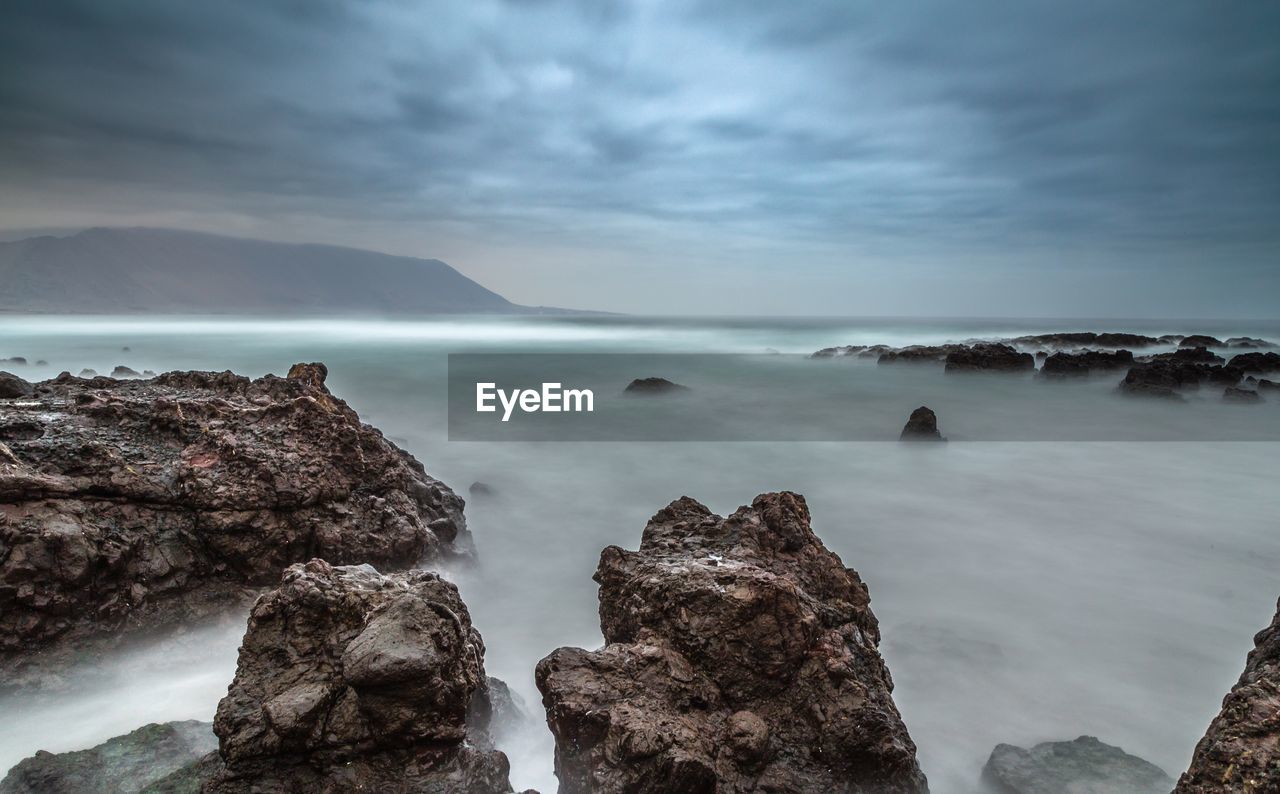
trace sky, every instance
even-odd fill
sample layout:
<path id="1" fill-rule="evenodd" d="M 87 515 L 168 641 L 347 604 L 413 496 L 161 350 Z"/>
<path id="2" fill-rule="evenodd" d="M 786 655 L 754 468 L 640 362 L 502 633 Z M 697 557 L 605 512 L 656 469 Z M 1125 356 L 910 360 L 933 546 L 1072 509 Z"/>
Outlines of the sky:
<path id="1" fill-rule="evenodd" d="M 0 230 L 7 236 L 101 225 L 166 226 L 288 241 L 324 242 L 444 260 L 515 302 L 641 313 L 714 314 L 1276 318 L 1280 268 L 1280 4 L 1260 2 L 801 2 L 750 0 L 367 2 L 233 0 L 197 3 L 10 0 L 0 10 Z"/>

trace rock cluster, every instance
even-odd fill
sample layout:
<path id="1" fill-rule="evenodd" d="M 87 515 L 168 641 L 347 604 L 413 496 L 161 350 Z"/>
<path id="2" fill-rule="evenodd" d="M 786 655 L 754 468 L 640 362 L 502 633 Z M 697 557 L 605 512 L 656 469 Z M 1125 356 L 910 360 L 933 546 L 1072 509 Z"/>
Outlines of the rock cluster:
<path id="1" fill-rule="evenodd" d="M 689 387 L 681 385 L 660 377 L 649 377 L 632 380 L 624 390 L 625 395 L 655 395 L 676 393 L 690 391 Z"/>
<path id="2" fill-rule="evenodd" d="M 1179 343 L 1179 347 L 1225 347 L 1226 343 L 1214 337 L 1207 335 L 1194 334 L 1184 337 Z"/>
<path id="3" fill-rule="evenodd" d="M 1122 394 L 1159 397 L 1171 399 L 1182 399 L 1179 390 L 1195 389 L 1205 382 L 1228 386 L 1238 384 L 1244 372 L 1237 367 L 1163 359 L 1135 364 L 1126 374 L 1118 388 Z"/>
<path id="4" fill-rule="evenodd" d="M 212 794 L 257 791 L 509 792 L 507 757 L 493 749 L 485 727 L 467 725 L 474 697 L 485 688 L 484 646 L 455 587 L 432 572 L 417 571 L 383 576 L 369 566 L 334 566 L 315 560 L 288 568 L 279 587 L 260 598 L 251 613 L 234 680 L 218 708 L 213 728 L 220 742 L 220 760 L 210 760 L 196 775 L 206 775 L 203 790 Z"/>
<path id="5" fill-rule="evenodd" d="M 562 794 L 626 792 L 922 792 L 928 790 L 912 742 L 891 697 L 892 679 L 878 651 L 879 631 L 865 584 L 814 536 L 803 496 L 772 492 L 722 519 L 688 496 L 675 501 L 654 516 L 646 526 L 638 552 L 611 546 L 603 550 L 598 569 L 601 627 L 608 645 L 597 652 L 563 647 L 540 661 L 535 674 L 556 743 L 556 768 Z"/>
<path id="6" fill-rule="evenodd" d="M 269 375 L 254 381 L 231 373 L 171 372 L 150 380 L 80 379 L 67 374 L 35 385 L 32 395 L 20 401 L 0 401 L 0 687 L 18 681 L 20 672 L 47 670 L 59 655 L 117 640 L 132 630 L 179 624 L 243 602 L 257 588 L 274 584 L 287 564 L 317 557 L 336 563 L 365 563 L 397 568 L 468 552 L 462 500 L 326 389 L 324 366 L 296 365 L 285 379 Z"/>
<path id="7" fill-rule="evenodd" d="M 1010 372 L 1024 371 L 1034 369 L 1035 363 L 1033 354 L 1020 352 L 1011 346 L 999 343 L 982 343 L 952 351 L 946 355 L 945 368 L 946 373 L 991 371 Z"/>
<path id="8" fill-rule="evenodd" d="M 944 362 L 951 352 L 965 349 L 965 345 L 953 344 L 944 345 L 915 345 L 897 349 L 890 349 L 879 354 L 877 364 L 910 363 L 925 363 Z"/>
<path id="9" fill-rule="evenodd" d="M 1241 677 L 1223 701 L 1221 710 L 1197 745 L 1190 766 L 1177 783 L 1174 794 L 1216 794 L 1220 792 L 1280 792 L 1280 603 L 1278 610 L 1270 625 L 1255 636 L 1255 647 L 1249 654 Z"/>
<path id="10" fill-rule="evenodd" d="M 1163 337 L 1157 338 L 1140 334 L 1107 332 L 1098 333 L 1092 332 L 1060 332 L 1016 337 L 1007 341 L 1018 346 L 1047 346 L 1057 348 L 1081 348 L 1085 347 L 1106 348 L 1135 348 L 1148 347 L 1170 343 L 1177 340 L 1171 337 Z"/>
<path id="11" fill-rule="evenodd" d="M 982 770 L 982 781 L 986 789 L 994 794 L 1112 794 L 1119 791 L 1128 794 L 1167 794 L 1174 781 L 1159 767 L 1090 736 L 1082 736 L 1072 741 L 1042 743 L 1028 749 L 1006 744 L 997 745 Z"/>
<path id="12" fill-rule="evenodd" d="M 1280 354 L 1269 352 L 1254 352 L 1235 355 L 1229 362 L 1229 365 L 1244 371 L 1261 373 L 1280 372 Z"/>
<path id="13" fill-rule="evenodd" d="M 152 784 L 197 761 L 217 748 L 217 740 L 208 722 L 187 721 L 146 725 L 126 735 L 114 738 L 90 749 L 56 754 L 43 751 L 16 764 L 0 782 L 0 794 L 100 794 L 104 792 L 132 793 L 142 791 Z"/>

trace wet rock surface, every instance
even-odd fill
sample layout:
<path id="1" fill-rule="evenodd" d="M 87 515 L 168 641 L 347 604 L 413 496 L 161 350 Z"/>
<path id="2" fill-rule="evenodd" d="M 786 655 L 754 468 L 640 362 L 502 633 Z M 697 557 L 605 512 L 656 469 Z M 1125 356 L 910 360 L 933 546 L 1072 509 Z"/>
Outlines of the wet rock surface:
<path id="1" fill-rule="evenodd" d="M 187 721 L 146 725 L 124 736 L 116 737 L 90 749 L 56 754 L 42 751 L 16 765 L 0 783 L 0 794 L 80 794 L 127 793 L 145 791 L 148 786 L 197 761 L 217 748 L 217 740 L 208 722 Z"/>
<path id="2" fill-rule="evenodd" d="M 601 627 L 608 645 L 596 652 L 562 647 L 538 663 L 536 679 L 556 742 L 556 768 L 563 794 L 583 792 L 924 792 L 928 787 L 916 760 L 915 747 L 893 702 L 891 677 L 878 651 L 879 631 L 865 584 L 814 536 L 804 498 L 792 493 L 764 494 L 725 519 L 684 496 L 657 513 L 646 526 L 638 552 L 611 546 L 603 550 L 598 569 Z"/>
<path id="3" fill-rule="evenodd" d="M 945 441 L 938 428 L 936 413 L 923 405 L 912 412 L 900 435 L 900 441 Z"/>
<path id="4" fill-rule="evenodd" d="M 1193 334 L 1185 337 L 1178 343 L 1180 347 L 1225 347 L 1226 343 L 1212 336 L 1197 334 Z"/>
<path id="5" fill-rule="evenodd" d="M 1229 362 L 1230 366 L 1249 372 L 1267 373 L 1274 372 L 1280 372 L 1280 354 L 1273 352 L 1252 352 L 1233 356 Z"/>
<path id="6" fill-rule="evenodd" d="M 982 782 L 986 790 L 994 794 L 1167 794 L 1174 781 L 1159 767 L 1090 736 L 1082 736 L 1072 741 L 1043 743 L 1027 749 L 1006 744 L 997 745 L 983 768 Z"/>
<path id="7" fill-rule="evenodd" d="M 945 360 L 946 364 L 945 369 L 946 373 L 995 371 L 1000 372 L 1012 372 L 1032 370 L 1035 364 L 1034 357 L 1029 353 L 1024 353 L 1008 345 L 997 343 L 979 344 L 949 352 Z"/>
<path id="8" fill-rule="evenodd" d="M 218 708 L 213 727 L 219 739 L 220 760 L 209 759 L 186 776 L 202 777 L 205 792 L 224 793 L 251 791 L 510 792 L 507 760 L 483 730 L 467 727 L 474 694 L 486 686 L 483 644 L 454 585 L 425 570 L 383 576 L 369 566 L 334 566 L 315 560 L 288 568 L 279 587 L 260 598 L 251 613 L 234 680 Z"/>
<path id="9" fill-rule="evenodd" d="M 287 378 L 268 376 L 254 380 L 229 373 L 171 372 L 150 380 L 78 379 L 67 374 L 35 385 L 32 397 L 0 403 L 0 686 L 36 682 L 64 657 L 104 647 L 131 633 L 188 623 L 248 602 L 257 589 L 275 584 L 286 565 L 318 556 L 335 563 L 370 563 L 395 569 L 468 552 L 460 497 L 428 475 L 413 457 L 392 445 L 324 387 L 326 369 L 315 364 L 294 366 Z"/>
<path id="10" fill-rule="evenodd" d="M 1107 351 L 1087 350 L 1076 353 L 1059 352 L 1049 356 L 1044 361 L 1041 368 L 1042 375 L 1052 377 L 1086 376 L 1095 371 L 1106 371 L 1130 367 L 1134 361 L 1133 352 L 1126 350 Z"/>
<path id="11" fill-rule="evenodd" d="M 1180 778 L 1174 794 L 1216 794 L 1220 792 L 1280 792 L 1280 603 L 1278 610 L 1270 625 L 1254 637 L 1255 647 L 1248 655 L 1243 674 L 1223 700 L 1221 709 L 1196 747 L 1189 768 Z"/>
<path id="12" fill-rule="evenodd" d="M 30 397 L 35 389 L 31 383 L 18 376 L 8 372 L 0 371 L 0 399 L 10 399 Z"/>

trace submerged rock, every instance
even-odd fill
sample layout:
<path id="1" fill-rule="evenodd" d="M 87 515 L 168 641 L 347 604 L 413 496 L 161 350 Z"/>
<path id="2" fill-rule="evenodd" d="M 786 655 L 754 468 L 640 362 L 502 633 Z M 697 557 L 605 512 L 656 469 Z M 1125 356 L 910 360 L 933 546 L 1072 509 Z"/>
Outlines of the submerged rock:
<path id="1" fill-rule="evenodd" d="M 900 435 L 900 441 L 943 441 L 947 440 L 939 433 L 936 414 L 929 408 L 923 406 L 914 410 L 910 416 Z"/>
<path id="2" fill-rule="evenodd" d="M 1257 391 L 1253 390 L 1228 386 L 1224 391 L 1222 397 L 1225 402 L 1240 403 L 1256 403 L 1261 402 L 1261 397 Z"/>
<path id="3" fill-rule="evenodd" d="M 1189 767 L 1176 784 L 1175 794 L 1216 794 L 1220 792 L 1280 792 L 1280 603 L 1270 626 L 1254 636 L 1255 647 L 1248 655 L 1244 671 L 1236 684 L 1223 700 L 1221 710 L 1196 747 Z"/>
<path id="4" fill-rule="evenodd" d="M 1151 361 L 1162 361 L 1185 362 L 1212 364 L 1223 364 L 1226 360 L 1210 351 L 1205 347 L 1199 346 L 1197 347 L 1184 347 L 1168 353 L 1158 354 L 1147 359 Z"/>
<path id="5" fill-rule="evenodd" d="M 1181 399 L 1178 390 L 1197 389 L 1203 381 L 1224 385 L 1234 385 L 1242 379 L 1243 371 L 1235 367 L 1164 359 L 1136 364 L 1130 368 L 1117 388 L 1121 393 L 1140 396 L 1154 396 Z"/>
<path id="6" fill-rule="evenodd" d="M 1034 357 L 1028 353 L 1023 353 L 1008 345 L 996 343 L 982 343 L 950 352 L 946 357 L 946 365 L 945 369 L 946 373 L 988 371 L 1014 372 L 1035 369 Z"/>
<path id="7" fill-rule="evenodd" d="M 1072 741 L 1041 743 L 1029 750 L 1006 744 L 997 745 L 982 770 L 982 782 L 994 794 L 1167 794 L 1174 781 L 1159 767 L 1090 736 L 1082 736 Z"/>
<path id="8" fill-rule="evenodd" d="M 814 352 L 808 357 L 814 359 L 848 357 L 862 352 L 868 349 L 866 345 L 847 345 L 824 348 Z"/>
<path id="9" fill-rule="evenodd" d="M 371 563 L 396 569 L 469 552 L 460 497 L 425 472 L 418 460 L 392 445 L 324 387 L 323 367 L 308 365 L 289 378 L 269 376 L 253 381 L 231 373 L 171 372 L 148 381 L 83 380 L 67 375 L 38 384 L 29 402 L 5 405 L 6 426 L 22 427 L 0 447 L 0 549 L 0 687 L 13 683 L 21 669 L 44 674 L 79 651 L 99 649 L 139 630 L 180 625 L 246 603 L 256 589 L 273 584 L 288 564 L 318 556 L 334 563 Z"/>
<path id="10" fill-rule="evenodd" d="M 197 761 L 217 748 L 217 740 L 208 722 L 187 721 L 147 725 L 123 736 L 116 737 L 90 749 L 56 754 L 42 751 L 14 766 L 0 783 L 0 794 L 90 794 L 139 792 L 172 773 Z"/>
<path id="11" fill-rule="evenodd" d="M 1124 368 L 1132 365 L 1134 360 L 1132 352 L 1127 350 L 1119 350 L 1112 352 L 1087 350 L 1077 353 L 1058 352 L 1048 357 L 1041 367 L 1041 375 L 1053 377 L 1082 376 L 1087 375 L 1094 371 L 1103 371 Z"/>
<path id="12" fill-rule="evenodd" d="M 879 630 L 864 583 L 812 531 L 804 497 L 786 492 L 761 495 L 726 519 L 686 496 L 672 503 L 648 521 L 638 552 L 611 546 L 603 550 L 598 569 L 601 626 L 607 645 L 599 651 L 559 648 L 537 664 L 536 678 L 556 743 L 556 770 L 562 794 L 629 792 L 926 792 L 914 745 L 893 702 L 891 677 L 878 651 Z"/>
<path id="13" fill-rule="evenodd" d="M 34 388 L 31 383 L 9 372 L 0 371 L 0 399 L 15 399 L 29 397 L 34 393 Z"/>
<path id="14" fill-rule="evenodd" d="M 4 359 L 0 359 L 0 365 L 24 366 L 28 364 L 28 360 L 24 357 L 20 356 L 16 356 Z"/>
<path id="15" fill-rule="evenodd" d="M 111 377 L 116 378 L 136 378 L 141 377 L 141 373 L 138 372 L 129 367 L 122 365 L 118 365 L 112 370 Z"/>
<path id="16" fill-rule="evenodd" d="M 1244 337 L 1235 337 L 1226 339 L 1226 346 L 1230 348 L 1255 349 L 1276 347 L 1276 344 L 1260 338 Z"/>
<path id="17" fill-rule="evenodd" d="M 213 794 L 265 791 L 509 792 L 508 761 L 484 732 L 467 727 L 467 717 L 474 693 L 485 685 L 483 644 L 454 585 L 427 571 L 382 575 L 368 565 L 335 567 L 317 559 L 288 568 L 279 587 L 263 596 L 254 606 L 241 649 L 235 678 L 218 708 L 213 728 L 218 737 L 220 758 L 204 764 L 204 791 Z"/>
<path id="18" fill-rule="evenodd" d="M 624 394 L 635 395 L 654 395 L 687 392 L 690 388 L 659 377 L 651 377 L 632 380 L 624 390 Z"/>
<path id="19" fill-rule="evenodd" d="M 897 349 L 892 349 L 879 353 L 877 360 L 877 364 L 914 363 L 941 363 L 947 358 L 948 354 L 956 350 L 964 349 L 965 345 L 951 344 L 944 345 L 915 345 Z"/>
<path id="20" fill-rule="evenodd" d="M 480 481 L 475 481 L 468 487 L 468 492 L 471 497 L 478 499 L 493 497 L 497 494 L 496 489 L 490 484 Z"/>

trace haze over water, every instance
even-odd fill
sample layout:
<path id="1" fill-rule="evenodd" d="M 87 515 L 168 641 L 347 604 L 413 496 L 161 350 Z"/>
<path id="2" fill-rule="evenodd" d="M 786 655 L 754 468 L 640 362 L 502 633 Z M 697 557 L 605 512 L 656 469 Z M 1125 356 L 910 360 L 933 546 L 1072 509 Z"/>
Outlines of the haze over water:
<path id="1" fill-rule="evenodd" d="M 945 377 L 939 367 L 876 367 L 873 362 L 807 361 L 800 355 L 843 344 L 912 344 L 1076 330 L 1280 337 L 1279 324 L 1071 320 L 684 320 L 621 318 L 454 318 L 418 321 L 279 321 L 267 319 L 0 318 L 0 354 L 50 362 L 18 372 L 30 381 L 89 366 L 106 375 L 118 363 L 141 369 L 231 369 L 244 375 L 283 374 L 296 360 L 327 363 L 330 389 L 462 495 L 475 479 L 495 486 L 495 498 L 468 501 L 467 514 L 481 561 L 475 569 L 453 571 L 488 649 L 486 667 L 522 693 L 535 720 L 521 734 L 505 737 L 515 787 L 555 791 L 551 744 L 531 676 L 536 661 L 558 645 L 599 646 L 594 570 L 600 550 L 610 543 L 635 548 L 647 517 L 685 493 L 724 515 L 763 491 L 791 489 L 807 496 L 817 534 L 868 582 L 900 708 L 934 792 L 969 792 L 991 747 L 1094 735 L 1157 764 L 1176 777 L 1241 669 L 1253 635 L 1270 620 L 1280 588 L 1275 479 L 1280 442 L 1195 441 L 1186 424 L 1232 429 L 1226 437 L 1276 437 L 1280 404 L 1227 407 L 1203 398 L 1175 416 L 1167 405 L 1122 399 L 1109 391 L 1122 372 L 1080 384 Z M 448 442 L 444 357 L 461 352 L 763 353 L 778 350 L 779 388 L 822 389 L 846 376 L 866 399 L 830 400 L 818 417 L 777 416 L 778 423 L 860 422 L 894 439 L 910 411 L 922 403 L 938 410 L 942 432 L 956 440 L 990 438 L 1002 418 L 1031 407 L 1048 417 L 1086 407 L 1091 438 L 1123 437 L 1145 416 L 1163 442 L 971 441 L 926 449 L 874 442 L 611 443 Z M 0 704 L 0 769 L 36 751 L 83 748 L 151 721 L 210 717 L 232 676 L 240 627 L 233 624 L 120 659 L 105 688 Z"/>

